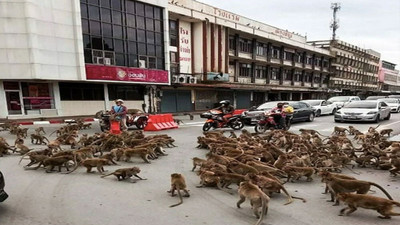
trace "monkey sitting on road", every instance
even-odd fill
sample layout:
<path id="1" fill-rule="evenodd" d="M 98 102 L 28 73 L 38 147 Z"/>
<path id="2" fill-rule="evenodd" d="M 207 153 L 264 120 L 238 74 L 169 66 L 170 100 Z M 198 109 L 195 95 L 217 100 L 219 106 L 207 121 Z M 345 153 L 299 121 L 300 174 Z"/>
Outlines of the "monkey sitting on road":
<path id="1" fill-rule="evenodd" d="M 136 175 L 142 171 L 137 167 L 132 167 L 130 168 L 123 168 L 115 170 L 114 172 L 106 175 L 101 176 L 101 178 L 107 177 L 108 176 L 113 175 L 117 177 L 118 181 L 121 181 L 131 177 L 134 176 L 140 179 L 141 180 L 147 180 L 143 178 L 139 177 L 141 176 Z M 134 183 L 137 182 L 133 180 L 132 182 Z"/>
<path id="2" fill-rule="evenodd" d="M 175 173 L 171 174 L 171 188 L 168 192 L 169 194 L 170 192 L 172 197 L 176 195 L 175 192 L 176 190 L 180 199 L 180 202 L 176 204 L 170 206 L 170 207 L 174 207 L 179 205 L 183 203 L 182 195 L 180 191 L 184 191 L 185 195 L 184 193 L 183 197 L 190 197 L 189 191 L 187 189 L 186 183 L 183 175 L 181 174 Z"/>
<path id="3" fill-rule="evenodd" d="M 396 213 L 392 211 L 393 209 L 393 205 L 400 207 L 400 202 L 395 201 L 382 198 L 368 195 L 364 194 L 340 193 L 337 196 L 338 199 L 349 206 L 340 210 L 340 216 L 346 215 L 346 216 L 356 211 L 358 207 L 375 210 L 383 216 L 377 216 L 382 219 L 389 219 L 393 216 L 400 216 L 400 213 Z"/>

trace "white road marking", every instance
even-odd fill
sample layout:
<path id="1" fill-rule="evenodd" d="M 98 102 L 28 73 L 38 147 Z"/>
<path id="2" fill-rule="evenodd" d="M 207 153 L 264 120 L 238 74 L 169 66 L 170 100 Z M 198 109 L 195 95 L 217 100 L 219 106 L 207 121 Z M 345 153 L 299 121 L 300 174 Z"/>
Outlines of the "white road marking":
<path id="1" fill-rule="evenodd" d="M 380 127 L 385 127 L 390 126 L 395 124 L 400 123 L 400 121 L 396 121 L 398 122 L 394 122 L 392 123 L 386 124 Z"/>

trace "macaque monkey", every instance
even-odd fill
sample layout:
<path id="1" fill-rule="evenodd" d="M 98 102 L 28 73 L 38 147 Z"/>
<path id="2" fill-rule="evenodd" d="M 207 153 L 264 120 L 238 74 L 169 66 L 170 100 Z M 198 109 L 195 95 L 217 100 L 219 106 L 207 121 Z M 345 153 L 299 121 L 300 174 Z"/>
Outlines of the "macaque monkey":
<path id="1" fill-rule="evenodd" d="M 321 182 L 326 182 L 325 179 L 328 175 L 334 176 L 338 178 L 345 179 L 356 180 L 356 178 L 347 175 L 336 173 L 332 173 L 328 171 L 324 170 L 321 170 L 318 174 L 321 178 Z M 326 184 L 325 190 L 323 194 L 329 193 L 328 192 L 329 189 L 327 185 Z M 334 200 L 334 195 L 335 194 L 331 193 L 332 197 L 331 201 L 333 202 Z"/>
<path id="2" fill-rule="evenodd" d="M 46 133 L 43 127 L 39 127 L 35 129 L 35 134 L 37 135 L 41 135 L 41 133 L 46 134 Z"/>
<path id="3" fill-rule="evenodd" d="M 312 129 L 299 129 L 299 131 L 303 134 L 309 134 L 313 136 L 317 134 L 321 136 L 325 136 L 325 137 L 327 136 L 323 135 L 317 131 Z"/>
<path id="4" fill-rule="evenodd" d="M 178 125 L 182 124 L 186 124 L 180 119 L 173 119 L 176 124 Z"/>
<path id="5" fill-rule="evenodd" d="M 356 130 L 358 130 L 353 126 L 349 126 L 349 130 L 348 128 L 349 132 L 350 135 L 355 135 L 356 134 Z"/>
<path id="6" fill-rule="evenodd" d="M 243 175 L 232 173 L 228 173 L 220 171 L 216 171 L 214 174 L 219 177 L 219 181 L 218 188 L 221 189 L 225 187 L 225 188 L 230 189 L 229 186 L 230 185 L 233 183 L 237 184 L 239 186 L 241 182 L 245 181 L 245 176 Z"/>
<path id="7" fill-rule="evenodd" d="M 93 172 L 91 171 L 93 167 L 96 167 L 99 173 L 103 174 L 105 171 L 103 166 L 108 165 L 108 161 L 107 159 L 95 158 L 90 158 L 83 160 L 81 163 L 82 166 L 86 167 L 87 171 L 85 172 L 89 173 Z M 78 165 L 78 163 L 76 163 L 76 165 L 74 169 L 72 171 L 68 172 L 68 174 L 73 172 L 77 169 Z"/>
<path id="8" fill-rule="evenodd" d="M 397 176 L 398 173 L 400 173 L 399 170 L 400 172 L 400 160 L 398 156 L 396 155 L 392 155 L 390 158 L 390 163 L 392 167 L 389 171 L 393 176 Z"/>
<path id="9" fill-rule="evenodd" d="M 45 141 L 45 139 L 48 143 L 49 141 L 46 137 L 39 134 L 40 135 L 36 134 L 31 134 L 31 143 L 34 144 L 40 145 L 43 144 L 48 144 Z"/>
<path id="10" fill-rule="evenodd" d="M 90 123 L 85 123 L 87 124 L 82 124 L 81 128 L 82 126 L 82 129 L 91 129 L 91 125 L 93 124 Z"/>
<path id="11" fill-rule="evenodd" d="M 40 162 L 38 166 L 33 169 L 37 169 L 42 165 L 47 168 L 46 171 L 48 173 L 52 172 L 54 168 L 54 167 L 58 167 L 58 171 L 61 172 L 61 167 L 63 166 L 67 167 L 66 168 L 68 172 L 69 170 L 67 163 L 68 161 L 73 160 L 73 156 L 71 155 L 63 155 L 65 156 L 49 157 L 48 157 Z"/>
<path id="12" fill-rule="evenodd" d="M 334 132 L 333 130 L 332 134 L 343 135 L 344 135 L 346 131 L 348 132 L 350 131 L 345 128 L 341 127 L 339 127 L 335 126 L 334 128 Z"/>
<path id="13" fill-rule="evenodd" d="M 315 171 L 313 167 L 303 167 L 289 166 L 285 166 L 281 169 L 288 175 L 287 182 L 291 179 L 292 182 L 299 179 L 303 176 L 307 176 L 307 180 L 305 181 L 309 182 L 313 180 L 312 175 L 313 175 Z"/>
<path id="14" fill-rule="evenodd" d="M 151 150 L 153 149 L 147 148 L 129 148 L 124 150 L 124 154 L 125 160 L 126 162 L 130 162 L 131 157 L 139 157 L 143 159 L 146 163 L 151 163 L 149 160 L 150 154 L 151 152 L 155 152 Z"/>
<path id="15" fill-rule="evenodd" d="M 380 132 L 380 134 L 381 136 L 388 135 L 389 138 L 390 136 L 393 131 L 393 129 L 382 129 Z"/>
<path id="16" fill-rule="evenodd" d="M 61 145 L 60 141 L 56 140 L 52 141 L 51 141 L 47 144 L 48 148 L 49 148 L 53 150 L 57 150 L 62 151 L 61 146 L 59 145 Z"/>
<path id="17" fill-rule="evenodd" d="M 201 159 L 197 157 L 193 157 L 195 158 L 192 158 L 193 162 L 193 166 L 192 171 L 194 171 L 198 165 L 199 166 L 201 167 L 203 163 L 207 162 L 207 160 Z"/>
<path id="18" fill-rule="evenodd" d="M 264 215 L 266 215 L 268 211 L 268 204 L 270 199 L 258 186 L 254 184 L 249 181 L 244 181 L 246 182 L 241 182 L 238 191 L 240 198 L 240 199 L 237 203 L 237 207 L 240 208 L 240 205 L 248 198 L 253 209 L 253 211 L 258 220 L 255 224 L 255 225 L 259 225 L 261 224 L 264 217 Z M 261 206 L 261 217 L 260 214 L 259 209 Z"/>
<path id="19" fill-rule="evenodd" d="M 107 153 L 101 156 L 98 157 L 104 159 L 105 159 L 112 163 L 112 164 L 117 165 L 118 165 L 114 160 L 113 161 L 114 157 L 111 153 Z"/>
<path id="20" fill-rule="evenodd" d="M 185 194 L 184 193 L 183 197 L 190 197 L 189 191 L 187 189 L 186 183 L 183 175 L 181 174 L 175 173 L 171 174 L 171 188 L 168 192 L 169 194 L 170 192 L 172 197 L 176 195 L 175 192 L 176 190 L 180 199 L 180 202 L 176 204 L 170 206 L 170 207 L 174 207 L 179 205 L 183 203 L 182 195 L 180 191 L 182 190 Z"/>
<path id="21" fill-rule="evenodd" d="M 233 138 L 237 138 L 237 136 L 234 131 L 231 131 L 230 134 L 230 136 L 228 137 Z"/>
<path id="22" fill-rule="evenodd" d="M 16 149 L 15 148 L 14 152 L 18 152 L 19 153 L 22 155 L 24 155 L 30 151 L 32 150 L 34 150 L 29 148 L 23 144 L 18 143 L 15 145 Z M 15 150 L 18 149 L 20 150 Z"/>
<path id="23" fill-rule="evenodd" d="M 130 168 L 123 168 L 115 170 L 114 172 L 106 175 L 101 176 L 101 178 L 107 177 L 108 176 L 113 175 L 117 177 L 118 181 L 124 180 L 133 176 L 134 176 L 140 179 L 141 180 L 147 180 L 143 178 L 139 177 L 141 176 L 136 175 L 142 171 L 137 167 L 132 167 Z M 133 181 L 134 184 L 137 181 Z"/>
<path id="24" fill-rule="evenodd" d="M 337 196 L 338 199 L 349 206 L 340 210 L 340 216 L 346 215 L 346 216 L 352 213 L 357 210 L 357 206 L 362 208 L 375 210 L 383 216 L 378 216 L 378 218 L 385 219 L 389 219 L 393 216 L 400 216 L 400 213 L 396 213 L 392 211 L 393 209 L 393 205 L 400 207 L 400 203 L 395 201 L 382 198 L 368 195 L 364 194 L 340 193 Z"/>

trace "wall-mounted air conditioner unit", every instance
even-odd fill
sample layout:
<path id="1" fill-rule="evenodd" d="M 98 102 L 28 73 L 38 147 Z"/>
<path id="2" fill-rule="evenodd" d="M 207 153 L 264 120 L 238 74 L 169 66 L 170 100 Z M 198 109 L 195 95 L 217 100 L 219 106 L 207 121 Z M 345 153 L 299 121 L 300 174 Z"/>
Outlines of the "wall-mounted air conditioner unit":
<path id="1" fill-rule="evenodd" d="M 179 75 L 178 78 L 178 82 L 176 83 L 187 83 L 187 78 L 186 77 L 188 76 L 184 75 Z"/>
<path id="2" fill-rule="evenodd" d="M 111 65 L 111 58 L 104 58 L 103 61 L 104 61 L 104 65 Z"/>
<path id="3" fill-rule="evenodd" d="M 104 58 L 102 57 L 94 57 L 94 62 L 92 63 L 99 64 L 104 64 Z"/>
<path id="4" fill-rule="evenodd" d="M 173 75 L 171 81 L 171 83 L 179 83 L 178 80 L 178 75 Z"/>
<path id="5" fill-rule="evenodd" d="M 139 68 L 146 68 L 146 60 L 139 60 Z"/>
<path id="6" fill-rule="evenodd" d="M 191 76 L 189 79 L 189 83 L 193 84 L 197 83 L 197 77 Z"/>

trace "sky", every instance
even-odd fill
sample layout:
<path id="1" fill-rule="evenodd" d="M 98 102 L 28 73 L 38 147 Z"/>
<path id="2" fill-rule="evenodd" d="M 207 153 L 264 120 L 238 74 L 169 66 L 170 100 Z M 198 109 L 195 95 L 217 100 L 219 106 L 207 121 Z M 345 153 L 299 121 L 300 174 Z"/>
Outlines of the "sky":
<path id="1" fill-rule="evenodd" d="M 381 59 L 387 61 L 397 64 L 396 70 L 400 68 L 400 0 L 323 0 L 197 0 L 225 10 L 231 12 L 286 30 L 306 36 L 308 41 L 319 40 L 329 40 L 332 36 L 332 32 L 329 25 L 332 21 L 332 11 L 330 8 L 332 2 L 341 2 L 341 8 L 338 13 L 339 23 L 339 28 L 337 31 L 337 39 L 353 44 L 366 49 L 372 49 L 381 53 Z"/>

